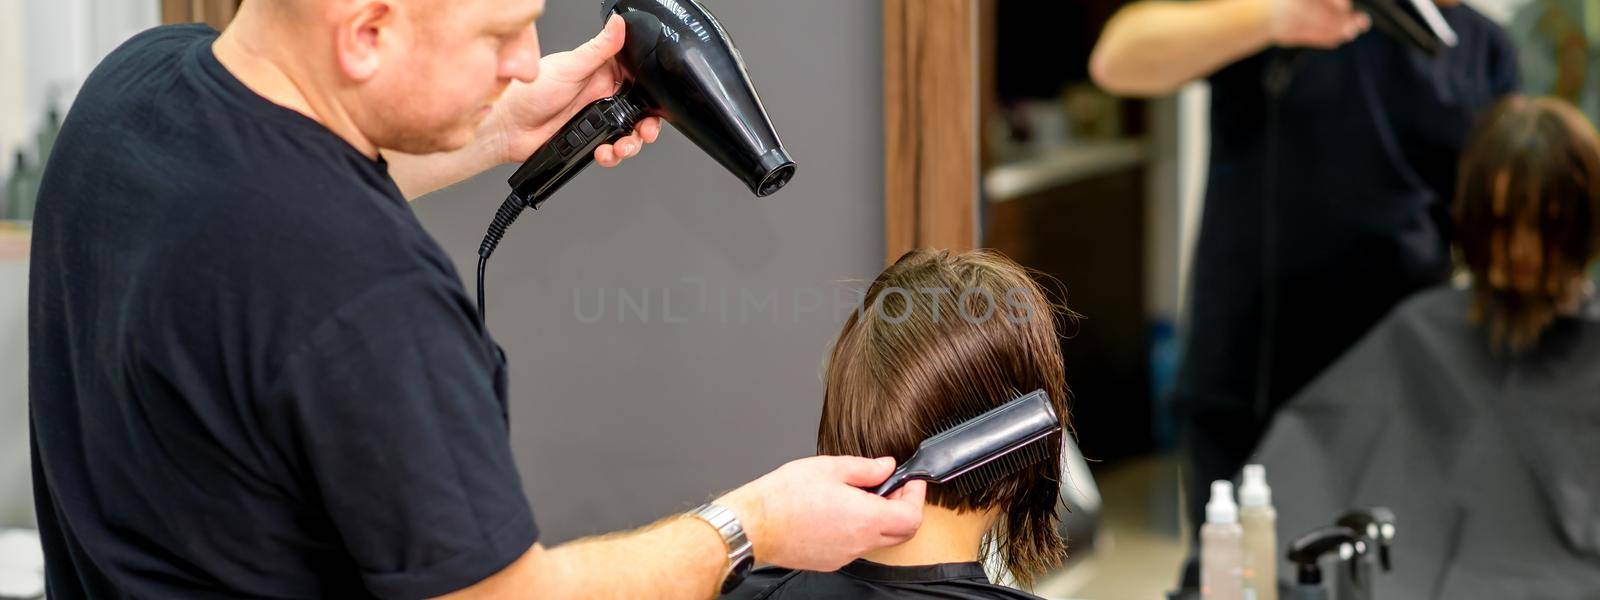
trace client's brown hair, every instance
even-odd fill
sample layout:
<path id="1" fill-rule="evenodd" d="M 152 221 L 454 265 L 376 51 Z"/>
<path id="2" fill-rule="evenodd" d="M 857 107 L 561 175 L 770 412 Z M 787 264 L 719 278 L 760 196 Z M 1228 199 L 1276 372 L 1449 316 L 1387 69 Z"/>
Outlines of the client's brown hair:
<path id="1" fill-rule="evenodd" d="M 1051 302 L 1027 270 L 995 252 L 979 250 L 955 254 L 945 251 L 918 250 L 908 253 L 879 275 L 866 290 L 861 308 L 848 319 L 834 346 L 825 373 L 825 396 L 818 438 L 819 453 L 908 459 L 924 438 L 1036 389 L 1044 389 L 1066 425 L 1066 388 L 1056 320 L 1066 309 Z M 1062 473 L 1059 435 L 1043 443 L 1049 458 L 964 496 L 948 486 L 930 485 L 928 502 L 958 511 L 999 509 L 1000 520 L 984 553 L 996 553 L 1019 583 L 1030 585 L 1036 575 L 1059 563 L 1066 546 L 1056 528 L 1056 510 Z"/>
<path id="2" fill-rule="evenodd" d="M 1584 269 L 1600 252 L 1600 142 L 1592 125 L 1577 109 L 1555 98 L 1532 99 L 1512 96 L 1494 105 L 1473 129 L 1460 164 L 1454 213 L 1458 248 L 1474 278 L 1473 322 L 1487 324 L 1494 349 L 1519 352 L 1534 345 L 1564 307 L 1574 306 L 1585 291 Z M 1537 276 L 1536 290 L 1516 285 L 1520 275 Z"/>

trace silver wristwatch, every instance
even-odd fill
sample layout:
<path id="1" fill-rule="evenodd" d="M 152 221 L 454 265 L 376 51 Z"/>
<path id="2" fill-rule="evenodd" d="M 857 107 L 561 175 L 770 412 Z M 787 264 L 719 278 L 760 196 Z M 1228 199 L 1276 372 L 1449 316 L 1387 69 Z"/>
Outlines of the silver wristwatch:
<path id="1" fill-rule="evenodd" d="M 731 510 L 713 503 L 706 503 L 688 514 L 706 522 L 716 529 L 722 537 L 728 552 L 729 565 L 720 593 L 727 593 L 736 587 L 744 580 L 754 563 L 753 548 L 736 516 Z"/>

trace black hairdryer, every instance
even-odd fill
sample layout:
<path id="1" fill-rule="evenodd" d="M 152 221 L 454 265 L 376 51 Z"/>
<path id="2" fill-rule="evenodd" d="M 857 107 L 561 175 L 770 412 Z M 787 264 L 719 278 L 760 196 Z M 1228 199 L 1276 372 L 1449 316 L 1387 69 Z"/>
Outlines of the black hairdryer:
<path id="1" fill-rule="evenodd" d="M 622 89 L 615 95 L 595 101 L 577 113 L 557 133 L 522 164 L 509 179 L 512 192 L 500 207 L 479 249 L 478 299 L 480 319 L 484 314 L 483 275 L 486 262 L 506 230 L 524 208 L 536 208 L 591 162 L 597 147 L 626 137 L 643 118 L 659 115 L 746 184 L 756 196 L 768 196 L 788 184 L 796 167 L 781 143 L 747 73 L 741 56 L 718 21 L 695 0 L 602 0 L 602 19 L 618 14 L 626 23 L 625 44 L 615 59 L 623 71 Z"/>
<path id="2" fill-rule="evenodd" d="M 1369 14 L 1374 25 L 1386 34 L 1412 46 L 1431 56 L 1437 56 L 1445 47 L 1454 47 L 1459 42 L 1456 33 L 1444 19 L 1433 0 L 1354 0 L 1354 4 Z"/>

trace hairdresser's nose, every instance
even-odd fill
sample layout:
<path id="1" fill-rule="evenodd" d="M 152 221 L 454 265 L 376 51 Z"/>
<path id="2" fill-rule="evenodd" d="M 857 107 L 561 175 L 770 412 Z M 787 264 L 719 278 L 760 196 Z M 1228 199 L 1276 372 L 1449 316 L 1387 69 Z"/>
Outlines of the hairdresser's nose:
<path id="1" fill-rule="evenodd" d="M 503 48 L 497 75 L 503 80 L 515 80 L 523 82 L 532 82 L 539 76 L 540 51 L 536 26 L 530 25 L 525 32 Z"/>

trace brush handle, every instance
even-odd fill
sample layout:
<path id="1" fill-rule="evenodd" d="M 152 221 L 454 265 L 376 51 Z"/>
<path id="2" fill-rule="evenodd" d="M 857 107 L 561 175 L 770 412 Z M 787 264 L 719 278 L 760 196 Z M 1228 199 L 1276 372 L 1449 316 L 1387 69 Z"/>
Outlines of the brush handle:
<path id="1" fill-rule="evenodd" d="M 904 465 L 898 468 L 881 484 L 873 492 L 880 496 L 886 496 L 913 479 L 911 478 L 909 472 L 904 469 Z"/>
<path id="2" fill-rule="evenodd" d="M 880 496 L 886 496 L 910 481 L 919 479 L 926 480 L 931 480 L 933 476 L 922 467 L 917 454 L 913 454 L 908 460 L 900 464 L 890 476 L 873 491 Z"/>

